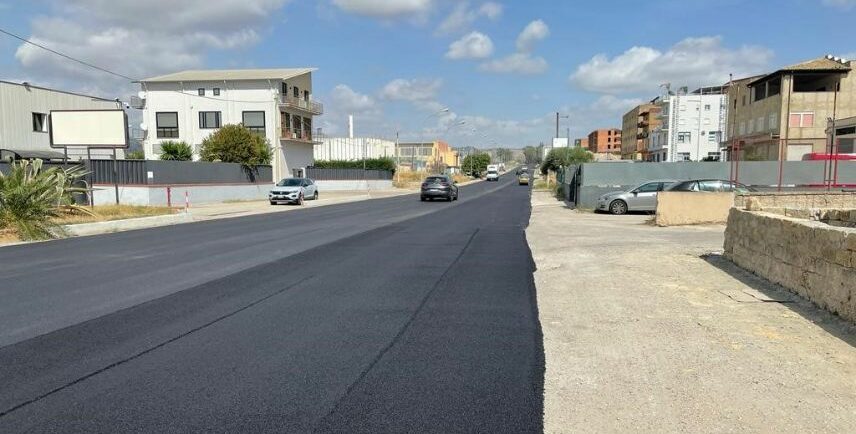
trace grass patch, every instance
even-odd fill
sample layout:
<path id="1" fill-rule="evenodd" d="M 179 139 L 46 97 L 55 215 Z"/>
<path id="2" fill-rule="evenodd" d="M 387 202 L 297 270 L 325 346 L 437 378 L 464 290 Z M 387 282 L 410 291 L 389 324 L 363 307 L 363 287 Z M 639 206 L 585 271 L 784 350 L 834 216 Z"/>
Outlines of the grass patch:
<path id="1" fill-rule="evenodd" d="M 174 214 L 176 209 L 165 207 L 139 206 L 125 205 L 104 205 L 95 207 L 91 209 L 94 215 L 88 215 L 81 213 L 64 213 L 52 220 L 59 225 L 87 223 L 156 216 Z"/>

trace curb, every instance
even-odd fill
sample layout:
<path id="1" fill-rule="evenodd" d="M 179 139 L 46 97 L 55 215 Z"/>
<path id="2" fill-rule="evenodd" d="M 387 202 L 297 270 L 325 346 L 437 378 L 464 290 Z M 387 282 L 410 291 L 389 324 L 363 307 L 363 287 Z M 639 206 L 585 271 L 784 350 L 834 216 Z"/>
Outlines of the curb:
<path id="1" fill-rule="evenodd" d="M 188 223 L 193 221 L 192 215 L 187 213 L 176 213 L 178 214 L 128 219 L 101 222 L 66 225 L 62 226 L 68 234 L 72 236 L 83 236 L 94 235 L 139 229 L 143 229 L 164 226 L 183 223 Z"/>

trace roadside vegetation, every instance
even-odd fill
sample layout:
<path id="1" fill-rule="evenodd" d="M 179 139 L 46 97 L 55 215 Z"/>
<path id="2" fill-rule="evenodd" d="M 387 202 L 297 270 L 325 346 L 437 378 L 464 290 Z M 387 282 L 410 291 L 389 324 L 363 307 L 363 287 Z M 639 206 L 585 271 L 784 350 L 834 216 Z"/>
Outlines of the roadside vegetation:
<path id="1" fill-rule="evenodd" d="M 474 153 L 466 156 L 461 164 L 461 167 L 465 174 L 478 178 L 487 170 L 487 167 L 491 161 L 490 154 L 480 152 L 478 153 Z"/>
<path id="2" fill-rule="evenodd" d="M 161 143 L 161 152 L 160 159 L 168 161 L 192 161 L 193 153 L 192 147 L 185 142 L 181 141 L 166 141 Z"/>
<path id="3" fill-rule="evenodd" d="M 567 148 L 556 148 L 551 150 L 546 157 L 541 165 L 541 174 L 546 175 L 550 172 L 558 172 L 567 167 L 577 164 L 592 162 L 595 156 L 590 152 L 580 147 L 569 147 Z"/>
<path id="4" fill-rule="evenodd" d="M 71 213 L 61 215 L 54 219 L 54 222 L 61 225 L 99 222 L 134 218 L 149 217 L 172 214 L 176 212 L 176 209 L 167 207 L 123 205 L 102 205 L 90 209 L 91 213 Z"/>
<path id="5" fill-rule="evenodd" d="M 271 164 L 272 155 L 269 142 L 265 137 L 251 131 L 242 125 L 231 124 L 223 126 L 203 141 L 200 150 L 200 156 L 203 161 L 216 162 L 238 163 L 248 167 Z"/>
<path id="6" fill-rule="evenodd" d="M 364 168 L 368 170 L 385 170 L 394 173 L 396 172 L 396 164 L 393 158 L 389 157 L 382 157 L 382 158 L 359 160 L 350 161 L 344 160 L 317 160 L 313 163 L 313 167 L 325 169 L 362 169 Z"/>

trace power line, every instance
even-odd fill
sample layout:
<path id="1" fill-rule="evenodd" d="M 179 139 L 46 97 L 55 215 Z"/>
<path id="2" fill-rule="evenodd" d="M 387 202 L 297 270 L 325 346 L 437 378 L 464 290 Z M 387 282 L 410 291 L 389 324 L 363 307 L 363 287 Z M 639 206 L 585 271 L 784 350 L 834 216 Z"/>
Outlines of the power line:
<path id="1" fill-rule="evenodd" d="M 16 34 L 10 32 L 0 27 L 0 32 L 23 42 L 34 46 L 59 56 L 77 63 L 97 70 L 102 72 L 134 82 L 141 82 L 141 80 L 124 75 L 76 58 L 45 46 L 31 41 Z M 236 100 L 216 98 L 174 90 L 170 91 L 188 96 L 224 102 L 255 103 L 267 103 L 271 101 L 258 101 Z"/>

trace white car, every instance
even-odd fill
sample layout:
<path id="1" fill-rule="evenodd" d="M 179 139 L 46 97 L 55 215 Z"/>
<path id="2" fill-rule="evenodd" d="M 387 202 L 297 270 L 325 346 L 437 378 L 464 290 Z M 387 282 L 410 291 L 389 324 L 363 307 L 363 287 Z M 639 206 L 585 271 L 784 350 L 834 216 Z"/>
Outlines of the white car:
<path id="1" fill-rule="evenodd" d="M 317 186 L 312 179 L 304 178 L 286 178 L 279 182 L 269 193 L 269 200 L 271 205 L 276 205 L 280 203 L 290 203 L 302 205 L 306 199 L 318 200 L 319 194 Z"/>
<path id="2" fill-rule="evenodd" d="M 499 177 L 498 171 L 494 170 L 488 170 L 486 177 L 486 181 L 498 181 Z"/>

